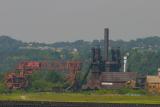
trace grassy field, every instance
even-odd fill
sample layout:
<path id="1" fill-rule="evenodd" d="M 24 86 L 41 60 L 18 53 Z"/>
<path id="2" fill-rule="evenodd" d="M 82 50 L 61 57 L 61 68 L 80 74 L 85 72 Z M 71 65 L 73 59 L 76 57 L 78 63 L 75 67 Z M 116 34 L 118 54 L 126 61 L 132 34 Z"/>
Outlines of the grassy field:
<path id="1" fill-rule="evenodd" d="M 15 101 L 20 101 L 18 100 L 25 101 L 48 101 L 65 102 L 89 102 L 106 103 L 125 103 L 148 104 L 160 104 L 160 96 L 138 96 L 120 95 L 106 94 L 102 95 L 96 94 L 88 94 L 90 95 L 79 93 L 54 93 L 46 92 L 44 93 L 21 93 L 5 94 L 1 94 L 0 96 L 0 100 Z"/>

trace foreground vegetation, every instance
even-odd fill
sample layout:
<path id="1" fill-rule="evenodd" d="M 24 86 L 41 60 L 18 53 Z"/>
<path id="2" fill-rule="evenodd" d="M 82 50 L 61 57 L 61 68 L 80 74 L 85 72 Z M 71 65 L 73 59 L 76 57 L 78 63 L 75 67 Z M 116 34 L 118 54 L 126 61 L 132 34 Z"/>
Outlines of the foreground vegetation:
<path id="1" fill-rule="evenodd" d="M 143 104 L 160 104 L 160 96 L 156 96 L 140 95 L 128 95 L 110 94 L 98 94 L 94 93 L 90 94 L 82 93 L 56 93 L 47 92 L 43 93 L 19 93 L 5 94 L 1 94 L 0 96 L 0 100 L 15 101 L 44 101 L 67 102 L 88 102 L 105 103 L 126 103 Z"/>

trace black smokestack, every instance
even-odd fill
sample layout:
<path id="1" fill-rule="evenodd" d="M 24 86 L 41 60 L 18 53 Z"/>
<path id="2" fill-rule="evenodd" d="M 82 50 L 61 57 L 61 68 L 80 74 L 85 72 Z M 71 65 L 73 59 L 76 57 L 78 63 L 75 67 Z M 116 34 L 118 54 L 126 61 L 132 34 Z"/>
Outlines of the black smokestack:
<path id="1" fill-rule="evenodd" d="M 105 55 L 104 53 L 105 57 L 104 55 L 105 58 L 105 61 L 108 61 L 109 57 L 108 57 L 109 43 L 109 30 L 110 29 L 106 28 L 104 30 L 104 49 Z"/>

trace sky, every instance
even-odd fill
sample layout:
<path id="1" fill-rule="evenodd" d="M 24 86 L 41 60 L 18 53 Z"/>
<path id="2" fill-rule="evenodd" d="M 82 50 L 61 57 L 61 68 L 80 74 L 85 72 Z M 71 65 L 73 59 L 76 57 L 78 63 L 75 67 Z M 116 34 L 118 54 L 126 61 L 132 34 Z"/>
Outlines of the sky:
<path id="1" fill-rule="evenodd" d="M 39 42 L 52 43 L 60 41 L 73 41 L 82 39 L 88 41 L 96 39 L 103 39 L 104 28 L 110 28 L 110 39 L 115 40 L 121 39 L 124 40 L 129 40 L 133 39 L 146 37 L 151 36 L 160 36 L 160 0 L 0 0 L 0 35 L 7 35 L 16 39 L 21 40 L 27 42 Z"/>

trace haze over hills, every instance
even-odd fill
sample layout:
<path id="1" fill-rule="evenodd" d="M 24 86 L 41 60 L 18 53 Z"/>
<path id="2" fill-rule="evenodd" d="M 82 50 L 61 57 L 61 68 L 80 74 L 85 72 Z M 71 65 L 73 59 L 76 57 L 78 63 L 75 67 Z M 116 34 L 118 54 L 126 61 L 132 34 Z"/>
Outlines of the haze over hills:
<path id="1" fill-rule="evenodd" d="M 24 49 L 44 49 L 57 48 L 70 49 L 77 48 L 75 49 L 83 48 L 83 46 L 88 46 L 89 48 L 94 46 L 98 46 L 99 45 L 103 47 L 103 40 L 94 40 L 91 42 L 89 41 L 79 40 L 72 42 L 58 42 L 49 44 L 34 42 L 26 43 L 19 40 L 14 39 L 8 36 L 3 36 L 5 35 L 1 36 L 0 37 L 0 52 L 7 51 L 13 51 L 18 50 L 23 48 Z M 154 37 L 140 38 L 137 39 L 135 40 L 126 41 L 120 40 L 113 41 L 115 40 L 110 40 L 110 43 L 111 47 L 119 47 L 124 50 L 128 50 L 134 48 L 150 48 L 154 49 L 160 48 L 160 37 L 156 36 L 152 36 Z"/>
<path id="2" fill-rule="evenodd" d="M 101 46 L 103 52 L 103 40 L 93 40 L 91 43 L 90 41 L 78 40 L 74 42 L 58 42 L 49 44 L 39 43 L 27 43 L 11 38 L 7 36 L 0 36 L 0 72 L 4 72 L 8 71 L 13 70 L 18 63 L 25 60 L 33 60 L 37 61 L 48 60 L 80 60 L 85 62 L 89 62 L 91 57 L 91 48 L 94 46 Z M 122 59 L 124 55 L 129 52 L 128 63 L 128 71 L 140 72 L 141 73 L 156 74 L 157 70 L 160 66 L 160 37 L 154 36 L 155 37 L 140 38 L 136 40 L 127 41 L 119 40 L 116 41 L 110 40 L 110 45 L 115 48 L 120 47 L 121 51 Z M 123 60 L 122 60 L 122 64 L 123 64 Z"/>
<path id="3" fill-rule="evenodd" d="M 7 51 L 13 51 L 19 48 L 19 47 L 24 45 L 24 43 L 20 41 L 14 39 L 7 36 L 0 36 L 0 52 Z"/>

